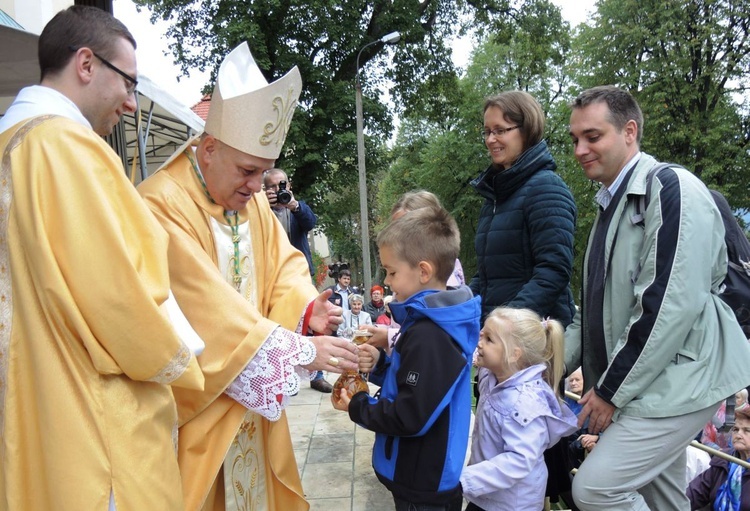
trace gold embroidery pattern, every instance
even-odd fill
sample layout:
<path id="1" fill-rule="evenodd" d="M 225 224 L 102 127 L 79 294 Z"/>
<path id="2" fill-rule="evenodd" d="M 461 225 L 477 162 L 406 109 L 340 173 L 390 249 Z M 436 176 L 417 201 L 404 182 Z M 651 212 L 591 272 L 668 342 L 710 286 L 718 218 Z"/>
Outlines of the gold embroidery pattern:
<path id="1" fill-rule="evenodd" d="M 256 435 L 257 431 L 254 419 L 248 413 L 233 442 L 230 453 L 234 455 L 226 461 L 232 465 L 230 471 L 231 475 L 234 510 L 242 511 L 257 511 L 265 508 L 264 497 L 264 488 L 259 483 L 260 471 L 264 469 L 260 456 L 254 446 L 257 440 Z"/>
<path id="2" fill-rule="evenodd" d="M 297 101 L 293 99 L 295 96 L 294 86 L 288 89 L 286 100 L 280 96 L 276 96 L 272 102 L 274 110 L 276 113 L 276 118 L 275 122 L 269 122 L 264 127 L 264 132 L 259 141 L 262 146 L 267 146 L 273 143 L 277 146 L 283 145 L 289 129 Z"/>
<path id="3" fill-rule="evenodd" d="M 12 295 L 12 278 L 9 259 L 10 255 L 8 239 L 9 216 L 11 203 L 13 198 L 11 160 L 11 152 L 19 145 L 30 131 L 46 121 L 55 117 L 51 115 L 46 115 L 33 118 L 20 127 L 10 139 L 4 150 L 0 167 L 0 437 L 2 437 L 4 430 L 5 409 L 4 405 L 7 386 L 7 370 L 11 333 L 11 326 L 13 310 Z"/>
<path id="4" fill-rule="evenodd" d="M 169 384 L 181 376 L 187 368 L 191 356 L 191 352 L 187 346 L 183 344 L 181 344 L 180 348 L 167 365 L 158 373 L 153 377 L 148 380 L 154 382 L 162 384 Z"/>

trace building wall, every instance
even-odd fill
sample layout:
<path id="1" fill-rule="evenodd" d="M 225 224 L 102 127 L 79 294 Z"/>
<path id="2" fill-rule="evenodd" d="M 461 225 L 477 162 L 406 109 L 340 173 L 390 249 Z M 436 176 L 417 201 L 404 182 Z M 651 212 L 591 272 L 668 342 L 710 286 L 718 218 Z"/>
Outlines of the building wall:
<path id="1" fill-rule="evenodd" d="M 46 24 L 57 12 L 74 4 L 74 0 L 0 0 L 0 7 L 4 12 L 12 17 L 26 30 L 39 35 Z"/>

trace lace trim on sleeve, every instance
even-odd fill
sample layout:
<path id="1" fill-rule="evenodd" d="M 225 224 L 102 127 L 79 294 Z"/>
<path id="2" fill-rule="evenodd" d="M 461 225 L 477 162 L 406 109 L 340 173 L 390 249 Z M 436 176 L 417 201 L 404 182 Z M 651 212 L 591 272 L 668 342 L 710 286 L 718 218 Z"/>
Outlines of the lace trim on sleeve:
<path id="1" fill-rule="evenodd" d="M 315 346 L 309 339 L 278 326 L 269 336 L 246 367 L 224 392 L 230 397 L 249 409 L 272 421 L 278 420 L 290 397 L 299 391 L 301 378 L 310 378 L 310 373 L 298 366 L 311 364 L 316 356 Z"/>

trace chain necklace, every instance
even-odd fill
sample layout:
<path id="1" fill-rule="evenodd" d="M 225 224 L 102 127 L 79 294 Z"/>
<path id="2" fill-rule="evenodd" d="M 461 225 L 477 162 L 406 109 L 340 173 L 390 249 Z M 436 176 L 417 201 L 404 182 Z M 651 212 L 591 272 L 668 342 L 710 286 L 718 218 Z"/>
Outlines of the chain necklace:
<path id="1" fill-rule="evenodd" d="M 237 291 L 241 291 L 240 255 L 239 248 L 240 238 L 238 228 L 238 222 L 239 212 L 235 211 L 227 211 L 225 208 L 223 215 L 232 232 L 232 239 L 234 256 L 233 267 L 233 282 Z M 191 164 L 196 176 L 201 184 L 204 192 L 209 201 L 214 204 L 217 204 L 211 196 L 204 179 L 191 153 L 191 149 L 187 148 L 185 153 Z"/>

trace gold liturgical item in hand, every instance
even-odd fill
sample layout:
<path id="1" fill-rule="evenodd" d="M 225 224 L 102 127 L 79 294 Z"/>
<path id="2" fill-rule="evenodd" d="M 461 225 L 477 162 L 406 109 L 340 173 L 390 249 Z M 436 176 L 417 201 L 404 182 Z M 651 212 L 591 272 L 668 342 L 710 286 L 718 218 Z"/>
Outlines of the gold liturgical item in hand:
<path id="1" fill-rule="evenodd" d="M 332 398 L 337 404 L 341 401 L 340 394 L 340 389 L 346 389 L 349 399 L 355 394 L 362 391 L 369 392 L 369 388 L 367 383 L 366 376 L 356 371 L 344 371 L 334 384 Z M 365 330 L 356 330 L 353 334 L 352 342 L 358 345 L 364 344 L 373 335 Z"/>

